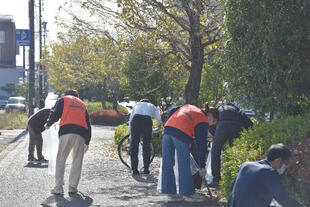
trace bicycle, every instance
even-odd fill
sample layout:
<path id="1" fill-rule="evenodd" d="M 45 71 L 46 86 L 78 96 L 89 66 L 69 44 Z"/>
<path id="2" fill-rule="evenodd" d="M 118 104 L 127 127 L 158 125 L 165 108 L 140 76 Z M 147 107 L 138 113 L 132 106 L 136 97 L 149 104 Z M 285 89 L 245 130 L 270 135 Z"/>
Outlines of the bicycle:
<path id="1" fill-rule="evenodd" d="M 130 162 L 129 164 L 130 158 L 130 134 L 127 134 L 121 139 L 118 145 L 118 152 L 119 158 L 124 165 L 130 169 L 131 169 Z M 155 156 L 154 144 L 150 143 L 150 151 L 151 149 L 150 158 L 150 164 L 151 164 Z M 152 134 L 158 133 L 161 131 L 157 128 L 156 128 L 152 130 Z M 143 142 L 141 141 L 140 140 L 139 147 L 139 148 L 143 146 Z"/>

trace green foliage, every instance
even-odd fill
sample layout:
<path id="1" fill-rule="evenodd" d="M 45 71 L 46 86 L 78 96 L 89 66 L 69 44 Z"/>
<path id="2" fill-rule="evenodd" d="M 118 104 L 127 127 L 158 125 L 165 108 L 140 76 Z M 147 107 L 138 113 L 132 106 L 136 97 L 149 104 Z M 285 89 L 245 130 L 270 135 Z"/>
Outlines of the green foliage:
<path id="1" fill-rule="evenodd" d="M 128 134 L 129 134 L 129 130 L 127 125 L 125 124 L 124 124 L 117 126 L 115 129 L 114 137 L 113 140 L 114 138 L 114 143 L 117 144 L 118 144 L 123 137 Z"/>
<path id="2" fill-rule="evenodd" d="M 118 49 L 111 40 L 103 36 L 88 36 L 82 33 L 69 32 L 58 37 L 61 40 L 52 46 L 52 55 L 46 57 L 42 62 L 45 65 L 50 68 L 49 73 L 50 77 L 49 82 L 54 89 L 59 92 L 63 92 L 69 88 L 73 88 L 79 91 L 82 98 L 90 99 L 95 98 L 103 103 L 106 101 L 112 101 L 117 108 L 117 101 L 120 90 L 120 85 L 118 81 L 120 76 L 119 69 L 117 62 L 120 57 Z"/>
<path id="3" fill-rule="evenodd" d="M 137 31 L 146 35 L 147 41 L 155 43 L 162 43 L 164 47 L 159 52 L 165 56 L 169 54 L 173 55 L 182 68 L 188 69 L 189 74 L 185 88 L 184 94 L 187 103 L 197 104 L 199 94 L 202 69 L 207 54 L 216 48 L 221 35 L 221 11 L 219 2 L 207 0 L 199 1 L 194 1 L 190 3 L 169 0 L 164 2 L 156 0 L 152 1 L 141 1 L 135 0 L 131 1 L 123 0 L 116 1 L 121 12 L 118 17 L 126 24 L 122 25 L 128 30 Z"/>
<path id="4" fill-rule="evenodd" d="M 147 98 L 154 104 L 160 107 L 163 111 L 170 107 L 172 103 L 176 101 L 178 97 L 183 96 L 183 91 L 186 80 L 185 70 L 175 65 L 176 61 L 173 56 L 169 55 L 163 57 L 154 50 L 152 45 L 145 45 L 140 46 L 136 45 L 137 48 L 126 55 L 124 61 L 122 68 L 125 78 L 121 83 L 125 94 L 135 100 L 139 100 L 142 98 Z"/>
<path id="5" fill-rule="evenodd" d="M 225 4 L 227 36 L 226 52 L 227 60 L 227 71 L 231 77 L 229 83 L 232 93 L 237 97 L 242 98 L 246 98 L 255 109 L 263 112 L 280 112 L 284 114 L 299 114 L 309 107 L 309 102 L 310 92 L 310 85 L 308 84 L 310 77 L 310 63 L 309 59 L 310 49 L 310 29 L 309 31 L 310 24 L 309 20 L 310 16 L 310 4 L 308 0 L 265 1 L 241 0 L 230 0 Z"/>
<path id="6" fill-rule="evenodd" d="M 204 65 L 202 74 L 202 78 L 201 87 L 199 95 L 199 105 L 203 105 L 202 104 L 207 101 L 210 102 L 215 106 L 219 101 L 224 101 L 225 98 L 227 98 L 228 91 L 227 84 L 227 79 L 229 79 L 227 76 L 225 65 L 224 53 L 224 49 L 222 46 L 215 50 L 215 53 L 209 56 L 208 60 Z"/>
<path id="7" fill-rule="evenodd" d="M 243 162 L 259 160 L 261 157 L 272 144 L 281 143 L 286 144 L 294 140 L 303 138 L 308 135 L 310 135 L 310 113 L 303 116 L 289 116 L 285 118 L 277 120 L 273 120 L 272 122 L 260 122 L 255 124 L 253 129 L 246 131 L 242 132 L 241 138 L 234 140 L 234 147 L 228 148 L 223 154 L 222 163 L 222 179 L 220 183 L 221 189 L 221 195 L 228 198 L 230 194 L 230 186 L 240 166 Z"/>
<path id="8" fill-rule="evenodd" d="M 0 129 L 23 129 L 27 127 L 27 125 L 28 119 L 27 114 L 23 113 L 3 113 L 5 114 L 0 114 Z"/>
<path id="9" fill-rule="evenodd" d="M 103 110 L 113 109 L 113 103 L 109 102 L 105 102 L 105 103 L 102 107 L 102 103 L 100 102 L 89 102 L 88 100 L 84 100 L 84 102 L 86 105 L 87 109 L 89 113 L 94 111 L 98 111 Z M 118 104 L 117 110 L 126 113 L 124 114 L 128 114 L 128 111 L 126 107 L 119 105 Z"/>
<path id="10" fill-rule="evenodd" d="M 84 100 L 84 102 L 86 105 L 87 109 L 89 113 L 94 111 L 98 111 L 103 109 L 102 107 L 102 103 L 100 102 L 89 102 L 88 100 Z"/>
<path id="11" fill-rule="evenodd" d="M 1 87 L 1 90 L 5 91 L 12 96 L 21 96 L 27 98 L 28 94 L 28 85 L 26 81 L 25 83 L 17 84 L 9 83 L 4 86 Z"/>

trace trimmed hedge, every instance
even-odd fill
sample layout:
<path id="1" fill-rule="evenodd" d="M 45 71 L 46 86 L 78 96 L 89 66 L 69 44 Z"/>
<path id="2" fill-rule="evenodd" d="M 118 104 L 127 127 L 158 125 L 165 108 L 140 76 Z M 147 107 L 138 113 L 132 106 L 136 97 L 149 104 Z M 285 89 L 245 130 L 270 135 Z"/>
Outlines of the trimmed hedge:
<path id="1" fill-rule="evenodd" d="M 254 125 L 254 129 L 247 131 L 242 132 L 241 138 L 235 140 L 233 147 L 229 148 L 223 153 L 222 162 L 222 179 L 220 182 L 220 196 L 228 198 L 230 195 L 230 186 L 240 166 L 243 162 L 259 160 L 266 151 L 272 144 L 281 143 L 287 144 L 291 141 L 304 138 L 305 136 L 310 135 L 310 113 L 302 116 L 289 116 L 285 118 L 277 120 L 273 120 L 272 122 L 261 122 Z"/>
<path id="2" fill-rule="evenodd" d="M 103 109 L 102 104 L 103 103 L 96 101 L 98 102 L 90 102 L 86 99 L 87 100 L 84 100 L 85 105 L 86 104 L 87 109 L 89 113 L 96 111 L 105 110 L 112 110 L 113 108 L 113 104 L 110 102 L 105 102 L 105 105 Z M 126 113 L 124 114 L 128 114 L 128 112 L 127 108 L 121 105 L 118 105 L 117 110 Z"/>
<path id="3" fill-rule="evenodd" d="M 128 134 L 129 134 L 129 129 L 127 125 L 126 124 L 122 124 L 118 126 L 115 129 L 114 137 L 113 139 L 115 144 L 118 144 L 123 137 Z"/>

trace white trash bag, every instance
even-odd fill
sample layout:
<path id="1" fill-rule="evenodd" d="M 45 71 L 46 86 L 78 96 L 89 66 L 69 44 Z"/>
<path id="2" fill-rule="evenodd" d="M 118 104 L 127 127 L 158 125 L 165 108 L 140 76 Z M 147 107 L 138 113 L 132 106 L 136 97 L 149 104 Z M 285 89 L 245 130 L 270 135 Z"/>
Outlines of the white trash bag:
<path id="1" fill-rule="evenodd" d="M 56 166 L 56 155 L 57 157 L 59 139 L 58 138 L 58 133 L 55 126 L 53 126 L 48 129 L 45 130 L 43 136 L 46 136 L 47 152 L 48 166 L 48 173 L 49 175 L 53 175 L 55 174 Z"/>
<path id="2" fill-rule="evenodd" d="M 208 185 L 209 184 L 213 181 L 213 177 L 211 167 L 211 152 L 212 144 L 211 142 L 211 147 L 208 149 L 209 151 L 206 164 L 206 174 L 205 178 Z"/>
<path id="3" fill-rule="evenodd" d="M 273 207 L 282 207 L 282 205 L 280 205 L 274 198 L 271 202 L 270 206 Z"/>

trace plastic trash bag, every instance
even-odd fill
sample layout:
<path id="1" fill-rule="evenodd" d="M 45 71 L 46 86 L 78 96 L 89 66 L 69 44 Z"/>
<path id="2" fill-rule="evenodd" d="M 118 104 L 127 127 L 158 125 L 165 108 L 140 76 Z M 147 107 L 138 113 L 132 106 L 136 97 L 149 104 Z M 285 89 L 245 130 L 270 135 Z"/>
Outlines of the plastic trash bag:
<path id="1" fill-rule="evenodd" d="M 192 175 L 196 174 L 200 169 L 197 163 L 191 153 L 190 155 L 190 166 Z"/>
<path id="2" fill-rule="evenodd" d="M 210 145 L 210 148 L 208 149 L 209 151 L 206 163 L 206 174 L 205 178 L 208 185 L 209 184 L 213 181 L 213 177 L 211 167 L 211 154 L 212 142 Z"/>
<path id="3" fill-rule="evenodd" d="M 274 198 L 271 202 L 270 206 L 273 207 L 282 207 L 282 205 L 280 205 Z"/>
<path id="4" fill-rule="evenodd" d="M 48 173 L 49 175 L 53 175 L 55 174 L 56 166 L 56 155 L 57 157 L 59 139 L 58 138 L 58 133 L 55 126 L 53 126 L 46 130 L 45 129 L 43 136 L 46 136 L 47 151 L 46 155 L 47 153 L 48 165 Z"/>
<path id="5" fill-rule="evenodd" d="M 144 168 L 143 157 L 143 147 L 141 143 L 139 143 L 138 156 L 138 171 L 142 170 L 143 166 Z M 128 164 L 131 168 L 131 161 L 130 156 L 127 161 Z"/>
<path id="6" fill-rule="evenodd" d="M 177 193 L 179 193 L 179 177 L 178 166 L 178 162 L 177 153 L 175 149 L 175 163 L 173 168 L 175 177 L 175 181 L 176 185 Z M 192 155 L 190 153 L 190 163 L 191 173 L 192 175 L 196 174 L 199 170 L 200 169 L 197 163 L 194 159 Z M 162 169 L 162 162 L 161 165 L 158 177 L 157 190 L 159 192 L 161 192 L 161 187 Z"/>

